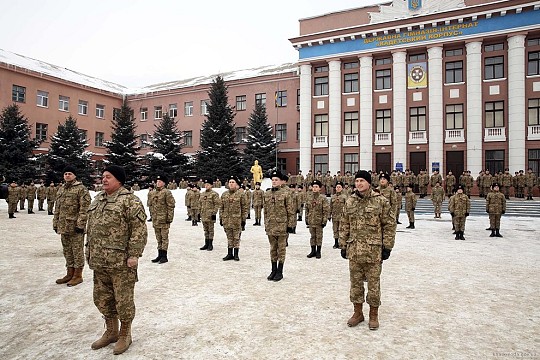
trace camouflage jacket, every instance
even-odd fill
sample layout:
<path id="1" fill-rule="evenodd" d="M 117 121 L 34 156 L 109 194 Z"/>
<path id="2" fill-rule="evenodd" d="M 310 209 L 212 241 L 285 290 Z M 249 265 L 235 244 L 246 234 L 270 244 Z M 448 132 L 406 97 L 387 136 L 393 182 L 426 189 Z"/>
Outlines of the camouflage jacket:
<path id="1" fill-rule="evenodd" d="M 492 191 L 487 195 L 486 200 L 486 211 L 491 214 L 499 215 L 506 211 L 506 200 L 504 194 L 499 191 Z"/>
<path id="2" fill-rule="evenodd" d="M 398 197 L 395 191 L 392 187 L 388 186 L 383 187 L 379 186 L 376 190 L 388 200 L 390 204 L 392 213 L 395 219 L 397 213 L 398 207 L 399 205 L 399 210 L 401 207 L 401 197 L 398 204 Z"/>
<path id="3" fill-rule="evenodd" d="M 344 209 L 339 231 L 339 244 L 341 249 L 347 249 L 347 255 L 350 260 L 362 263 L 376 263 L 381 261 L 382 245 L 387 249 L 393 249 L 395 240 L 396 226 L 395 217 L 392 216 L 392 210 L 389 202 L 385 197 L 371 189 L 364 195 L 360 195 L 356 190 L 347 200 Z"/>
<path id="4" fill-rule="evenodd" d="M 412 210 L 416 208 L 417 199 L 415 193 L 412 191 L 408 191 L 405 195 L 405 210 L 408 211 L 414 211 Z"/>
<path id="5" fill-rule="evenodd" d="M 447 175 L 445 181 L 445 186 L 447 187 L 451 186 L 455 186 L 456 182 L 456 179 L 454 175 Z"/>
<path id="6" fill-rule="evenodd" d="M 260 189 L 256 190 L 253 191 L 253 205 L 254 207 L 259 206 L 263 206 L 264 195 L 264 191 Z"/>
<path id="7" fill-rule="evenodd" d="M 122 187 L 109 196 L 105 192 L 101 192 L 95 197 L 88 210 L 87 243 L 86 256 L 90 269 L 111 268 L 118 269 L 127 267 L 127 258 L 142 256 L 147 240 L 146 216 L 143 205 L 139 198 L 131 193 L 126 189 Z"/>
<path id="8" fill-rule="evenodd" d="M 500 182 L 501 184 L 501 186 L 505 186 L 509 187 L 512 186 L 512 175 L 508 173 L 506 173 L 502 175 L 502 178 Z"/>
<path id="9" fill-rule="evenodd" d="M 442 187 L 442 176 L 439 174 L 432 174 L 430 178 L 430 184 L 433 189 L 438 181 L 441 185 Z"/>
<path id="10" fill-rule="evenodd" d="M 535 184 L 537 179 L 536 178 L 536 174 L 531 172 L 530 174 L 529 172 L 525 174 L 526 180 L 526 186 L 531 187 L 533 187 Z"/>
<path id="11" fill-rule="evenodd" d="M 46 190 L 46 197 L 48 201 L 55 201 L 58 189 L 58 188 L 53 186 L 49 186 Z"/>
<path id="12" fill-rule="evenodd" d="M 217 215 L 220 207 L 220 200 L 219 195 L 215 190 L 209 189 L 211 190 L 206 190 L 200 194 L 199 200 L 200 204 L 200 210 L 201 220 L 207 222 L 212 221 L 212 215 Z"/>
<path id="13" fill-rule="evenodd" d="M 37 189 L 37 197 L 39 200 L 43 200 L 46 199 L 47 193 L 47 189 L 44 185 L 40 185 Z"/>
<path id="14" fill-rule="evenodd" d="M 438 187 L 436 186 L 432 188 L 432 192 L 431 199 L 433 202 L 438 202 L 442 203 L 444 199 L 445 195 L 445 192 L 443 187 L 441 186 Z"/>
<path id="15" fill-rule="evenodd" d="M 17 185 L 16 187 L 8 186 L 8 196 L 5 200 L 9 203 L 17 202 L 19 199 L 19 195 L 20 189 Z"/>
<path id="16" fill-rule="evenodd" d="M 313 193 L 306 202 L 306 217 L 310 225 L 316 225 L 321 226 L 326 225 L 327 220 L 330 215 L 330 207 L 329 203 L 324 195 L 319 193 Z"/>
<path id="17" fill-rule="evenodd" d="M 470 200 L 466 194 L 462 193 L 456 193 L 455 195 L 451 196 L 449 201 L 448 208 L 449 212 L 454 215 L 458 217 L 463 217 L 467 215 L 465 214 L 470 212 Z"/>
<path id="18" fill-rule="evenodd" d="M 28 200 L 32 199 L 36 199 L 37 188 L 33 184 L 28 186 L 27 185 L 26 193 L 26 197 Z"/>
<path id="19" fill-rule="evenodd" d="M 190 203 L 191 209 L 196 210 L 200 210 L 200 194 L 202 194 L 198 191 L 192 191 L 192 193 L 190 197 Z"/>
<path id="20" fill-rule="evenodd" d="M 152 225 L 161 225 L 170 224 L 174 218 L 175 200 L 170 190 L 165 188 L 161 188 L 157 187 L 152 193 L 151 207 Z"/>
<path id="21" fill-rule="evenodd" d="M 222 194 L 221 199 L 220 209 L 219 216 L 224 228 L 235 228 L 237 229 L 241 227 L 241 223 L 245 221 L 247 217 L 248 211 L 248 207 L 247 203 L 246 198 L 243 193 L 237 190 L 234 191 L 228 190 Z"/>
<path id="22" fill-rule="evenodd" d="M 53 222 L 53 228 L 60 234 L 74 234 L 76 228 L 83 229 L 86 227 L 87 219 L 87 212 L 91 199 L 89 192 L 85 186 L 80 181 L 75 181 L 72 183 L 66 183 L 59 188 L 57 194 Z"/>
<path id="23" fill-rule="evenodd" d="M 335 193 L 335 194 L 331 196 L 330 203 L 330 214 L 329 219 L 331 219 L 334 221 L 340 221 L 341 219 L 343 208 L 347 199 L 347 195 L 342 191 L 341 193 Z"/>
<path id="24" fill-rule="evenodd" d="M 269 188 L 264 194 L 264 216 L 265 230 L 268 235 L 287 235 L 287 227 L 294 227 L 296 220 L 296 209 L 291 192 L 288 188 L 278 187 L 280 188 Z"/>

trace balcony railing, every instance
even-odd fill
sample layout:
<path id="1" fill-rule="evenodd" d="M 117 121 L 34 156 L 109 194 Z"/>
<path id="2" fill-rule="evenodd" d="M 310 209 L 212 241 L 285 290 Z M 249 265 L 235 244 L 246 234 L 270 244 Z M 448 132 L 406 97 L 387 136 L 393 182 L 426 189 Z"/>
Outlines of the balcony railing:
<path id="1" fill-rule="evenodd" d="M 540 125 L 536 125 L 532 126 L 528 126 L 528 133 L 527 140 L 540 140 Z"/>
<path id="2" fill-rule="evenodd" d="M 328 136 L 314 136 L 313 139 L 313 148 L 321 148 L 328 147 Z"/>
<path id="3" fill-rule="evenodd" d="M 346 134 L 348 135 L 343 135 L 343 146 L 357 146 L 359 145 L 358 138 L 358 134 Z"/>
<path id="4" fill-rule="evenodd" d="M 374 141 L 375 145 L 392 145 L 392 138 L 391 133 L 375 133 L 375 139 Z"/>
<path id="5" fill-rule="evenodd" d="M 464 131 L 464 129 L 453 129 L 451 130 L 446 130 L 445 143 L 456 143 L 465 142 Z"/>
<path id="6" fill-rule="evenodd" d="M 505 128 L 506 127 L 497 127 L 495 128 L 485 128 L 485 133 L 484 140 L 485 142 L 500 141 L 506 141 Z"/>
<path id="7" fill-rule="evenodd" d="M 427 143 L 427 132 L 425 131 L 410 131 L 409 134 L 409 144 L 423 144 Z"/>

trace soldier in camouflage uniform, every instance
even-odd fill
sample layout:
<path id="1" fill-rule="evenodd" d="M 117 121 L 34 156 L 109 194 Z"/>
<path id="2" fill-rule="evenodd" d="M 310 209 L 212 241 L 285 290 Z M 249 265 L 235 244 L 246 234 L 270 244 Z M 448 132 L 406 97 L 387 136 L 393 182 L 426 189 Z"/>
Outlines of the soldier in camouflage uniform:
<path id="1" fill-rule="evenodd" d="M 28 214 L 34 214 L 33 207 L 35 199 L 36 199 L 37 189 L 33 182 L 30 182 L 26 190 L 26 196 L 28 204 Z"/>
<path id="2" fill-rule="evenodd" d="M 485 170 L 484 176 L 482 178 L 482 182 L 484 198 L 490 192 L 491 186 L 493 183 L 493 178 L 489 171 L 490 170 Z"/>
<path id="3" fill-rule="evenodd" d="M 288 186 L 288 190 L 291 198 L 291 201 L 294 207 L 295 211 L 295 213 L 298 206 L 298 192 L 296 191 L 296 187 L 293 183 Z M 297 218 L 295 214 L 294 219 L 294 221 L 292 227 L 292 234 L 296 234 Z M 282 185 L 285 187 L 288 185 L 284 184 Z M 289 176 L 284 176 L 284 178 L 288 177 Z M 288 247 L 288 243 L 287 241 L 287 245 Z"/>
<path id="4" fill-rule="evenodd" d="M 46 198 L 47 189 L 44 185 L 44 182 L 42 181 L 37 189 L 38 209 L 38 211 L 44 211 L 44 202 Z"/>
<path id="5" fill-rule="evenodd" d="M 138 258 L 142 256 L 147 240 L 146 214 L 142 203 L 138 197 L 127 190 L 123 187 L 126 175 L 123 168 L 113 165 L 106 168 L 103 173 L 103 191 L 96 196 L 88 209 L 87 248 L 86 256 L 89 266 L 94 272 L 94 284 L 93 295 L 94 303 L 105 319 L 106 329 L 101 338 L 92 343 L 91 348 L 96 350 L 116 342 L 112 354 L 120 354 L 126 351 L 132 342 L 131 327 L 136 311 L 134 300 L 134 288 L 137 277 Z M 121 324 L 119 329 L 118 319 Z"/>
<path id="6" fill-rule="evenodd" d="M 526 185 L 526 178 L 523 170 L 520 170 L 516 180 L 517 192 L 517 198 L 524 198 L 524 189 Z"/>
<path id="7" fill-rule="evenodd" d="M 479 197 L 482 197 L 486 196 L 484 194 L 483 179 L 485 174 L 484 170 L 480 170 L 479 174 L 476 179 L 476 183 L 479 190 Z"/>
<path id="8" fill-rule="evenodd" d="M 170 225 L 174 218 L 175 200 L 170 190 L 166 188 L 167 178 L 163 175 L 158 175 L 156 178 L 156 188 L 152 193 L 152 209 L 151 213 L 153 226 L 157 242 L 158 256 L 150 261 L 161 264 L 168 262 L 168 255 L 169 235 Z"/>
<path id="9" fill-rule="evenodd" d="M 454 192 L 454 188 L 456 184 L 456 179 L 452 172 L 453 171 L 449 171 L 445 179 L 445 183 L 446 193 L 447 197 L 450 198 Z"/>
<path id="10" fill-rule="evenodd" d="M 192 192 L 190 201 L 192 216 L 192 226 L 198 226 L 198 222 L 200 221 L 200 189 L 199 185 L 196 185 L 192 187 Z M 204 186 L 204 182 L 203 180 L 203 184 Z"/>
<path id="11" fill-rule="evenodd" d="M 220 206 L 220 201 L 219 194 L 212 189 L 212 180 L 208 178 L 204 180 L 205 191 L 200 194 L 200 213 L 204 231 L 205 245 L 199 249 L 202 250 L 213 251 L 214 226 Z"/>
<path id="12" fill-rule="evenodd" d="M 347 321 L 348 326 L 355 326 L 364 321 L 362 306 L 365 300 L 370 306 L 369 319 L 369 330 L 375 330 L 379 328 L 378 315 L 378 309 L 381 303 L 380 298 L 380 277 L 382 269 L 382 261 L 388 259 L 394 245 L 396 229 L 396 222 L 390 204 L 386 198 L 371 188 L 371 177 L 368 172 L 361 170 L 355 176 L 355 192 L 347 199 L 344 209 L 339 234 L 339 241 L 342 257 L 349 260 L 350 282 L 350 300 L 354 305 L 354 312 L 351 318 Z M 365 298 L 364 279 L 367 279 L 368 291 L 366 300 Z"/>
<path id="13" fill-rule="evenodd" d="M 296 206 L 294 202 L 291 191 L 286 188 L 287 176 L 275 171 L 271 175 L 272 187 L 264 193 L 264 203 L 265 229 L 270 245 L 271 272 L 266 280 L 280 281 L 283 277 L 283 270 L 286 254 L 286 247 L 288 234 L 293 233 L 296 216 Z"/>
<path id="14" fill-rule="evenodd" d="M 328 219 L 330 221 L 332 221 L 333 234 L 335 242 L 333 248 L 338 250 L 339 246 L 339 228 L 343 209 L 347 196 L 343 191 L 343 182 L 337 182 L 335 186 L 335 192 L 332 196 L 330 200 L 330 215 Z"/>
<path id="15" fill-rule="evenodd" d="M 486 200 L 486 211 L 489 215 L 490 225 L 491 232 L 490 237 L 503 237 L 500 233 L 500 223 L 501 215 L 505 213 L 506 209 L 506 199 L 504 195 L 499 190 L 499 183 L 492 184 L 492 191 L 487 195 Z"/>
<path id="16" fill-rule="evenodd" d="M 304 209 L 305 204 L 306 194 L 303 190 L 303 186 L 298 184 L 296 189 L 297 195 L 297 215 L 298 213 L 297 221 L 302 221 L 302 217 Z"/>
<path id="17" fill-rule="evenodd" d="M 132 188 L 133 191 L 140 191 L 141 189 L 138 183 L 134 183 L 133 187 Z"/>
<path id="18" fill-rule="evenodd" d="M 8 188 L 8 195 L 6 199 L 6 200 L 8 204 L 8 215 L 10 219 L 15 218 L 14 213 L 16 212 L 19 199 L 19 193 L 20 189 L 15 181 L 11 181 L 10 185 Z"/>
<path id="19" fill-rule="evenodd" d="M 405 208 L 408 218 L 409 222 L 409 226 L 405 228 L 411 229 L 415 229 L 415 220 L 414 213 L 417 201 L 415 193 L 411 190 L 413 185 L 408 185 L 405 197 Z"/>
<path id="20" fill-rule="evenodd" d="M 526 179 L 525 183 L 527 188 L 527 200 L 533 200 L 533 189 L 537 180 L 536 174 L 533 172 L 532 168 L 528 168 L 528 171 L 526 175 Z"/>
<path id="21" fill-rule="evenodd" d="M 506 199 L 509 199 L 510 188 L 512 185 L 512 176 L 510 173 L 508 168 L 505 168 L 505 171 L 500 180 L 500 187 Z"/>
<path id="22" fill-rule="evenodd" d="M 264 201 L 264 192 L 260 187 L 260 182 L 256 182 L 255 185 L 255 189 L 252 196 L 253 202 L 253 206 L 255 214 L 255 221 L 254 226 L 261 226 L 261 215 L 263 207 Z"/>
<path id="23" fill-rule="evenodd" d="M 419 188 L 420 198 L 423 198 L 427 196 L 427 188 L 430 179 L 428 174 L 426 170 L 421 170 L 418 176 L 417 177 L 418 186 Z"/>
<path id="24" fill-rule="evenodd" d="M 220 212 L 220 225 L 223 227 L 227 237 L 228 245 L 228 254 L 222 259 L 225 261 L 232 260 L 239 261 L 239 251 L 241 234 L 242 230 L 245 226 L 248 210 L 246 198 L 239 190 L 241 182 L 236 176 L 231 176 L 228 181 L 228 190 L 223 193 L 221 197 Z"/>
<path id="25" fill-rule="evenodd" d="M 463 186 L 459 185 L 456 194 L 451 197 L 448 205 L 448 209 L 453 219 L 453 222 L 455 227 L 456 235 L 455 240 L 465 240 L 464 236 L 464 232 L 466 219 L 469 215 L 471 205 L 470 200 L 463 192 Z"/>
<path id="26" fill-rule="evenodd" d="M 150 215 L 147 221 L 148 222 L 152 222 L 153 210 L 153 205 L 155 192 L 155 188 L 154 185 L 150 184 L 148 188 L 147 201 L 147 206 L 149 210 Z"/>
<path id="27" fill-rule="evenodd" d="M 25 202 L 27 195 L 27 188 L 25 184 L 23 183 L 21 183 L 21 185 L 19 189 L 19 209 L 21 210 L 25 210 Z"/>
<path id="28" fill-rule="evenodd" d="M 443 181 L 442 177 L 439 172 L 438 170 L 435 170 L 431 176 L 430 179 L 430 184 L 431 188 L 435 187 L 436 183 L 439 182 L 442 186 Z"/>
<path id="29" fill-rule="evenodd" d="M 49 186 L 48 188 L 47 186 L 47 192 L 46 194 L 48 211 L 48 215 L 54 215 L 53 211 L 56 199 L 58 188 L 54 186 L 56 185 L 52 181 Z"/>
<path id="30" fill-rule="evenodd" d="M 87 212 L 91 199 L 89 192 L 81 182 L 76 180 L 76 169 L 71 166 L 67 166 L 64 170 L 64 179 L 65 183 L 59 189 L 57 193 L 53 222 L 53 229 L 56 233 L 61 235 L 61 240 L 63 249 L 63 253 L 66 261 L 67 274 L 62 278 L 56 280 L 56 284 L 63 284 L 67 283 L 67 286 L 75 286 L 83 282 L 82 274 L 84 266 L 84 235 L 87 219 Z"/>
<path id="31" fill-rule="evenodd" d="M 397 217 L 398 207 L 401 208 L 401 194 L 399 197 L 399 204 L 398 202 L 398 198 L 395 191 L 393 186 L 390 185 L 390 175 L 387 173 L 381 173 L 379 180 L 379 187 L 374 190 L 377 191 L 383 195 L 389 202 L 391 207 L 393 217 Z M 372 185 L 373 188 L 373 182 Z"/>
<path id="32" fill-rule="evenodd" d="M 400 186 L 394 186 L 394 191 L 396 194 L 396 205 L 395 210 L 396 224 L 403 224 L 399 221 L 400 211 L 403 206 L 402 202 L 402 198 L 401 189 L 398 187 Z"/>
<path id="33" fill-rule="evenodd" d="M 434 207 L 435 217 L 436 218 L 441 218 L 441 209 L 442 203 L 444 200 L 445 194 L 444 190 L 441 185 L 438 181 L 432 189 L 431 199 Z"/>
<path id="34" fill-rule="evenodd" d="M 315 257 L 319 260 L 321 257 L 321 251 L 323 239 L 323 230 L 326 225 L 328 217 L 330 216 L 330 206 L 324 195 L 320 194 L 322 183 L 318 180 L 314 180 L 312 184 L 312 195 L 306 202 L 306 219 L 308 220 L 311 237 L 310 239 L 311 251 L 306 257 L 311 258 Z"/>
<path id="35" fill-rule="evenodd" d="M 188 183 L 186 192 L 185 197 L 185 202 L 184 202 L 187 209 L 187 213 L 188 217 L 184 220 L 188 221 L 192 221 L 193 220 L 191 206 L 191 201 L 193 193 L 193 191 L 192 190 L 194 185 L 190 183 Z"/>

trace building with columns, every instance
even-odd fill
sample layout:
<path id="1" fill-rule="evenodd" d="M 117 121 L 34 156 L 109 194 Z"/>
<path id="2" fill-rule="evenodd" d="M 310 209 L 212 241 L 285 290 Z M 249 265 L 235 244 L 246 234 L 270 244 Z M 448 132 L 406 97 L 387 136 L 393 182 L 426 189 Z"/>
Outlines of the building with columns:
<path id="1" fill-rule="evenodd" d="M 530 167 L 538 174 L 540 159 L 540 2 L 520 0 L 505 1 L 467 0 L 395 0 L 376 5 L 335 12 L 300 20 L 300 35 L 289 40 L 299 53 L 300 85 L 300 169 L 340 171 L 410 169 L 417 173 L 423 169 L 461 174 L 463 170 L 470 170 L 474 175 L 484 168 L 494 172 L 508 167 L 512 173 Z"/>

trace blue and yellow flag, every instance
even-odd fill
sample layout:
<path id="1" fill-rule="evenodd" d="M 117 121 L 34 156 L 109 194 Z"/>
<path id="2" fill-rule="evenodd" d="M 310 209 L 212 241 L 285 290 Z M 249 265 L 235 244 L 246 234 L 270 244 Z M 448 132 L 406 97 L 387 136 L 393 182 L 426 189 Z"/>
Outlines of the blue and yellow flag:
<path id="1" fill-rule="evenodd" d="M 409 10 L 419 10 L 422 6 L 422 1 L 420 0 L 408 0 L 408 6 Z"/>
<path id="2" fill-rule="evenodd" d="M 427 62 L 420 62 L 418 63 L 412 63 L 408 64 L 408 89 L 420 88 L 424 88 L 428 86 L 427 78 L 428 74 L 427 73 Z"/>

